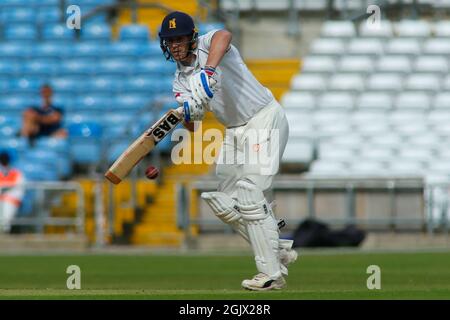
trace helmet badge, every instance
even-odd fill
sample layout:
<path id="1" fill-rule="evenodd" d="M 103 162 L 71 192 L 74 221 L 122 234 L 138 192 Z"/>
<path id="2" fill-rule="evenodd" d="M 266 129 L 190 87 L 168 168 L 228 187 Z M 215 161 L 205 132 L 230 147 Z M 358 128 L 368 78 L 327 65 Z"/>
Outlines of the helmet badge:
<path id="1" fill-rule="evenodd" d="M 176 18 L 172 18 L 174 19 L 169 20 L 169 29 L 175 29 L 176 27 Z"/>

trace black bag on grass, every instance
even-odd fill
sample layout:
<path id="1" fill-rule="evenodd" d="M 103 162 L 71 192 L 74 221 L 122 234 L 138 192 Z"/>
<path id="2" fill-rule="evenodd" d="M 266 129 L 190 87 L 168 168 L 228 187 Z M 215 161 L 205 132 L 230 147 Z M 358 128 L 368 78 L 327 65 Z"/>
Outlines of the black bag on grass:
<path id="1" fill-rule="evenodd" d="M 311 219 L 307 219 L 298 226 L 293 235 L 294 242 L 293 247 L 346 247 L 359 246 L 365 237 L 365 232 L 356 228 L 356 227 L 350 225 L 341 230 L 332 230 L 324 223 Z"/>

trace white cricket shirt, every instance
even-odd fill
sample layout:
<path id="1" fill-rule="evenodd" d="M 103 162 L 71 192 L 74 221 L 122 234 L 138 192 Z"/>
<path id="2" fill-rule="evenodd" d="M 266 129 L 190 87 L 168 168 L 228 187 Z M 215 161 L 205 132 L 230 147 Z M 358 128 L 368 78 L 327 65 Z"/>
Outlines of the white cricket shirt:
<path id="1" fill-rule="evenodd" d="M 214 96 L 209 104 L 209 110 L 213 112 L 217 119 L 227 128 L 239 126 L 246 124 L 259 110 L 270 104 L 274 98 L 270 90 L 260 84 L 248 69 L 235 46 L 231 45 L 216 69 L 216 74 L 214 77 L 217 81 Z M 185 66 L 177 62 L 177 67 L 173 84 L 173 90 L 174 94 L 186 98 L 191 97 L 191 92 L 188 78 L 205 66 L 208 57 L 212 36 L 219 30 L 214 30 L 198 38 L 198 45 L 194 52 L 196 58 L 192 66 Z"/>

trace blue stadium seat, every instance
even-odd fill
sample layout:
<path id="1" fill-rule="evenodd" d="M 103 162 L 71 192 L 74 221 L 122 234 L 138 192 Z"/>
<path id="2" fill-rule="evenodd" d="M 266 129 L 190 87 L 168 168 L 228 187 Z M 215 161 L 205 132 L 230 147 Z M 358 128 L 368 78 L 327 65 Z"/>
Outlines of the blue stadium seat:
<path id="1" fill-rule="evenodd" d="M 92 24 L 88 25 L 81 29 L 81 39 L 84 41 L 94 41 L 98 43 L 99 42 L 109 42 L 111 39 L 112 35 L 110 26 L 107 24 L 101 24 L 95 23 L 97 24 Z"/>
<path id="2" fill-rule="evenodd" d="M 27 138 L 21 137 L 10 137 L 8 138 L 4 138 L 0 139 L 0 147 L 3 148 L 8 149 L 12 149 L 17 150 L 18 154 L 22 153 L 29 148 L 29 146 Z"/>
<path id="3" fill-rule="evenodd" d="M 132 77 L 128 78 L 123 82 L 122 87 L 122 92 L 133 93 L 137 93 L 141 92 L 145 94 L 146 93 L 153 93 L 158 91 L 158 86 L 157 82 L 160 80 L 156 77 L 135 76 L 137 77 Z"/>
<path id="4" fill-rule="evenodd" d="M 176 69 L 176 65 L 172 62 L 157 58 L 150 59 L 148 58 L 142 58 L 138 60 L 137 67 L 138 65 L 136 72 L 139 74 L 145 74 L 166 75 L 173 75 Z"/>
<path id="5" fill-rule="evenodd" d="M 95 122 L 99 122 L 100 120 L 99 113 L 91 110 L 80 111 L 70 112 L 70 111 L 65 114 L 63 121 L 63 126 L 68 129 L 71 125 L 74 125 L 82 123 L 91 121 Z"/>
<path id="6" fill-rule="evenodd" d="M 97 73 L 102 74 L 115 74 L 119 75 L 128 74 L 133 74 L 136 68 L 135 64 L 133 64 L 131 60 L 124 58 L 116 58 L 112 59 L 105 59 L 101 61 L 98 65 L 96 69 Z"/>
<path id="7" fill-rule="evenodd" d="M 40 138 L 36 140 L 35 148 L 54 151 L 61 155 L 68 154 L 69 150 L 69 143 L 67 139 L 56 138 L 52 137 L 40 137 Z"/>
<path id="8" fill-rule="evenodd" d="M 66 74 L 66 75 L 55 77 L 51 80 L 55 80 L 61 88 L 62 91 L 58 91 L 55 87 L 55 95 L 59 92 L 66 94 L 72 93 L 70 94 L 72 94 L 76 92 L 83 93 L 88 89 L 89 85 L 86 79 L 90 79 L 85 76 L 86 75 L 70 74 Z M 71 89 L 66 86 L 72 86 L 72 89 Z"/>
<path id="9" fill-rule="evenodd" d="M 138 66 L 137 71 L 138 73 L 147 74 L 151 74 L 158 75 L 161 71 L 162 64 L 163 65 L 160 60 L 146 58 L 142 58 L 137 61 Z"/>
<path id="10" fill-rule="evenodd" d="M 71 0 L 70 3 L 72 4 L 81 5 L 79 6 L 86 5 L 91 6 L 93 7 L 103 5 L 112 4 L 117 1 L 115 0 Z"/>
<path id="11" fill-rule="evenodd" d="M 99 94 L 95 94 L 80 96 L 76 99 L 76 110 L 97 110 L 103 112 L 109 108 L 110 108 L 111 102 L 111 96 L 107 94 L 103 94 L 97 93 Z"/>
<path id="12" fill-rule="evenodd" d="M 97 7 L 102 5 L 106 5 L 114 3 L 117 0 L 102 0 L 104 1 L 98 0 L 71 0 L 70 4 L 79 6 L 82 13 L 82 15 L 87 14 Z M 82 28 L 87 25 L 91 24 L 93 22 L 97 23 L 102 22 L 106 22 L 107 18 L 107 12 L 105 11 L 103 12 L 99 12 L 95 15 L 91 17 L 88 19 L 84 19 L 84 21 L 82 21 Z"/>
<path id="13" fill-rule="evenodd" d="M 59 0 L 32 0 L 38 3 L 42 6 L 56 6 L 60 5 L 61 1 Z"/>
<path id="14" fill-rule="evenodd" d="M 82 20 L 81 24 L 81 28 L 84 28 L 91 25 L 100 24 L 108 24 L 108 13 L 106 12 L 99 12 L 92 16 L 87 19 Z M 86 6 L 84 6 L 84 10 L 83 6 L 79 8 L 81 8 L 82 12 L 87 13 L 93 8 Z"/>
<path id="15" fill-rule="evenodd" d="M 66 16 L 65 11 L 63 11 L 63 15 L 61 17 L 61 11 L 58 5 L 51 7 L 40 7 L 37 14 L 37 23 L 42 24 L 40 25 L 49 24 L 53 24 L 65 22 Z"/>
<path id="16" fill-rule="evenodd" d="M 33 94 L 38 94 L 39 89 L 43 83 L 44 81 L 42 78 L 38 77 L 26 76 L 28 77 L 18 78 L 11 79 L 9 84 L 10 88 L 9 90 L 12 92 L 32 95 Z M 36 99 L 38 98 L 37 96 Z"/>
<path id="17" fill-rule="evenodd" d="M 87 165 L 98 164 L 102 157 L 102 148 L 101 144 L 102 130 L 102 126 L 95 122 L 83 122 L 81 123 L 73 123 L 69 125 L 68 130 L 69 131 L 70 151 L 72 159 L 75 163 Z"/>
<path id="18" fill-rule="evenodd" d="M 3 109 L 8 109 L 23 110 L 31 105 L 35 104 L 36 100 L 37 100 L 35 97 L 27 95 L 11 95 L 9 96 L 1 96 L 0 99 L 0 110 Z"/>
<path id="19" fill-rule="evenodd" d="M 108 164 L 112 164 L 128 147 L 132 142 L 132 139 L 127 138 L 124 138 L 120 139 L 116 139 L 112 140 L 108 147 L 106 151 L 106 160 Z"/>
<path id="20" fill-rule="evenodd" d="M 92 121 L 85 121 L 87 122 L 74 123 L 70 124 L 68 129 L 70 138 L 101 138 L 102 136 L 102 127 L 99 123 Z"/>
<path id="21" fill-rule="evenodd" d="M 107 50 L 105 51 L 105 55 L 112 57 L 132 57 L 136 58 L 147 59 L 157 57 L 163 57 L 159 42 L 155 41 L 139 42 L 131 42 L 127 41 L 123 42 L 119 41 L 120 42 L 112 42 L 107 46 Z"/>
<path id="22" fill-rule="evenodd" d="M 165 76 L 167 77 L 162 77 L 158 83 L 157 84 L 159 93 L 165 95 L 170 92 L 172 92 L 173 86 L 173 78 L 171 77 L 169 77 Z"/>
<path id="23" fill-rule="evenodd" d="M 0 20 L 3 24 L 8 25 L 14 23 L 33 23 L 35 20 L 35 12 L 33 8 L 28 6 L 22 6 L 20 7 L 11 7 L 3 8 L 0 15 Z"/>
<path id="24" fill-rule="evenodd" d="M 9 120 L 16 122 L 21 122 L 23 110 L 21 109 L 11 109 L 5 108 L 0 105 L 0 112 L 3 118 L 4 117 L 5 117 Z"/>
<path id="25" fill-rule="evenodd" d="M 131 134 L 131 130 L 132 131 L 130 127 L 124 124 L 117 124 L 119 125 L 109 126 L 105 126 L 104 129 L 104 139 L 108 141 L 108 144 L 113 139 L 121 138 L 132 135 Z"/>
<path id="26" fill-rule="evenodd" d="M 140 48 L 139 55 L 143 58 L 154 57 L 163 58 L 163 54 L 160 45 L 159 41 L 149 41 L 151 42 L 140 43 Z"/>
<path id="27" fill-rule="evenodd" d="M 21 123 L 21 115 L 19 116 L 13 116 L 6 114 L 3 111 L 5 110 L 0 109 L 1 110 L 0 115 L 0 126 L 11 125 L 20 127 Z M 0 143 L 1 145 L 1 140 Z"/>
<path id="28" fill-rule="evenodd" d="M 150 37 L 150 33 L 148 28 L 146 25 L 130 24 L 131 25 L 122 26 L 119 32 L 119 40 L 122 41 L 145 42 L 149 41 Z"/>
<path id="29" fill-rule="evenodd" d="M 11 119 L 7 116 L 6 116 L 2 113 L 0 113 L 0 126 L 4 124 L 5 123 Z"/>
<path id="30" fill-rule="evenodd" d="M 46 148 L 33 148 L 35 149 L 30 149 L 25 152 L 21 159 L 26 162 L 38 164 L 42 164 L 50 168 L 55 171 L 58 178 L 67 177 L 71 172 L 71 166 L 68 154 L 61 154 L 53 150 Z"/>
<path id="31" fill-rule="evenodd" d="M 60 71 L 59 71 L 61 75 L 82 75 L 84 76 L 92 74 L 95 72 L 95 60 L 90 60 L 90 61 L 85 59 L 81 60 L 77 60 L 76 59 L 72 60 L 66 61 L 65 62 L 61 64 L 60 69 Z"/>
<path id="32" fill-rule="evenodd" d="M 136 116 L 137 115 L 130 112 L 123 112 L 111 111 L 109 112 L 104 114 L 101 122 L 107 126 L 110 126 L 124 124 L 130 124 L 130 120 L 131 122 Z M 1 123 L 1 117 L 0 119 L 0 125 Z"/>
<path id="33" fill-rule="evenodd" d="M 138 131 L 140 132 L 148 128 L 152 125 L 155 124 L 153 123 L 163 115 L 161 113 L 161 115 L 155 112 L 145 112 L 139 115 L 139 121 L 138 125 L 139 129 Z"/>
<path id="34" fill-rule="evenodd" d="M 17 135 L 20 131 L 20 125 L 15 124 L 17 123 L 7 122 L 0 127 L 0 140 L 5 140 L 11 138 L 17 137 Z"/>
<path id="35" fill-rule="evenodd" d="M 11 76 L 9 75 L 1 72 L 1 66 L 0 69 L 0 91 L 4 93 L 7 93 L 9 89 L 9 87 L 8 78 Z"/>
<path id="36" fill-rule="evenodd" d="M 172 77 L 148 75 L 144 76 L 140 75 L 133 78 L 128 79 L 124 84 L 125 88 L 128 90 L 138 92 L 144 94 L 148 92 L 154 95 L 160 95 L 158 94 L 166 95 L 172 91 L 173 84 L 173 79 Z"/>
<path id="37" fill-rule="evenodd" d="M 128 42 L 112 42 L 107 45 L 106 44 L 106 49 L 104 53 L 104 57 L 113 57 L 122 58 L 129 57 L 127 58 L 134 57 L 135 57 L 140 55 L 142 50 L 142 44 L 138 43 Z"/>
<path id="38" fill-rule="evenodd" d="M 62 58 L 67 56 L 74 49 L 71 47 L 61 45 L 61 43 L 49 42 L 39 42 L 34 45 L 32 56 L 35 58 Z"/>
<path id="39" fill-rule="evenodd" d="M 64 110 L 77 108 L 76 107 L 76 100 L 77 92 L 73 91 L 56 91 L 55 89 L 55 92 L 53 96 L 53 104 Z"/>
<path id="40" fill-rule="evenodd" d="M 98 58 L 99 56 L 103 56 L 109 51 L 105 50 L 109 47 L 104 47 L 103 44 L 99 43 L 87 42 L 78 42 L 80 43 L 76 43 L 71 47 L 72 51 L 71 53 L 73 57 L 77 59 L 81 57 L 86 58 Z"/>
<path id="41" fill-rule="evenodd" d="M 9 87 L 8 78 L 11 76 L 6 73 L 2 73 L 1 69 L 3 68 L 0 65 L 0 88 L 1 92 L 7 93 L 8 89 L 9 91 Z"/>
<path id="42" fill-rule="evenodd" d="M 47 158 L 54 157 L 53 161 L 57 162 L 58 170 L 58 174 L 60 178 L 66 178 L 70 176 L 73 172 L 72 163 L 70 157 L 68 140 L 66 139 L 55 138 L 47 137 L 42 137 L 37 140 L 35 148 L 41 151 L 46 151 L 40 154 L 47 157 Z M 33 156 L 37 156 L 36 152 Z"/>
<path id="43" fill-rule="evenodd" d="M 81 1 L 76 0 L 69 2 L 72 4 L 79 5 L 82 15 L 85 15 L 91 12 L 96 8 L 101 5 L 111 4 L 115 2 L 115 0 L 89 0 Z M 92 24 L 97 24 L 102 23 L 104 24 L 108 22 L 108 11 L 102 11 L 95 14 L 95 15 L 88 18 L 82 19 L 81 24 L 82 29 Z"/>
<path id="44" fill-rule="evenodd" d="M 74 30 L 68 29 L 65 24 L 56 24 L 52 25 L 48 25 L 43 28 L 43 31 L 42 36 L 44 40 L 49 41 L 69 42 L 73 42 L 75 38 L 75 35 Z"/>
<path id="45" fill-rule="evenodd" d="M 0 75 L 4 75 L 9 77 L 9 76 L 17 74 L 19 70 L 20 64 L 17 60 L 7 60 L 3 59 L 1 60 L 0 61 Z M 2 84 L 6 86 L 3 86 L 6 88 L 7 81 L 3 82 L 2 80 Z"/>
<path id="46" fill-rule="evenodd" d="M 25 58 L 29 56 L 33 53 L 34 48 L 30 43 L 10 42 L 3 42 L 5 43 L 0 43 L 0 59 L 7 58 L 12 58 L 16 59 Z"/>
<path id="47" fill-rule="evenodd" d="M 25 177 L 28 181 L 54 181 L 58 180 L 58 175 L 57 171 L 47 165 L 43 163 L 36 163 L 23 161 L 19 161 L 16 165 L 23 173 Z"/>
<path id="48" fill-rule="evenodd" d="M 110 112 L 106 114 L 101 120 L 104 127 L 104 137 L 108 139 L 113 139 L 121 137 L 128 135 L 133 135 L 134 133 L 133 128 L 136 126 L 131 125 L 136 117 L 133 113 L 127 112 L 122 112 L 113 111 L 115 112 Z"/>
<path id="49" fill-rule="evenodd" d="M 36 59 L 34 60 L 30 60 L 21 65 L 21 73 L 26 75 L 33 76 L 38 76 L 47 77 L 51 75 L 55 74 L 56 70 L 57 70 L 56 65 L 59 63 L 53 59 Z"/>
<path id="50" fill-rule="evenodd" d="M 113 102 L 111 109 L 116 110 L 138 110 L 144 107 L 152 101 L 148 97 L 148 96 L 137 94 L 123 94 L 115 97 L 112 102 Z"/>
<path id="51" fill-rule="evenodd" d="M 45 42 L 39 42 L 34 45 L 33 50 L 33 57 L 36 58 L 61 58 L 67 56 L 69 52 L 73 50 L 73 48 L 71 47 L 65 46 L 61 46 L 61 43 L 57 42 L 49 41 Z"/>
<path id="52" fill-rule="evenodd" d="M 75 93 L 84 89 L 85 89 L 87 84 L 84 82 L 84 78 L 79 76 L 64 76 L 60 77 L 51 78 L 50 83 L 53 88 L 56 95 L 60 94 L 65 95 L 69 93 Z"/>
<path id="53" fill-rule="evenodd" d="M 37 31 L 34 25 L 21 24 L 17 25 L 13 24 L 14 25 L 8 25 L 5 27 L 4 34 L 4 38 L 9 41 L 19 42 L 33 42 L 37 40 L 37 35 L 38 37 Z"/>
<path id="54" fill-rule="evenodd" d="M 163 103 L 162 108 L 162 110 L 166 112 L 167 111 L 171 109 L 173 109 L 177 107 L 177 103 L 172 97 L 172 101 L 170 101 Z"/>
<path id="55" fill-rule="evenodd" d="M 110 93 L 112 94 L 116 92 L 119 88 L 120 83 L 121 81 L 121 77 L 119 76 L 98 76 L 90 78 L 87 82 L 87 85 L 89 89 L 87 91 L 95 93 L 97 92 L 100 93 Z"/>
<path id="56" fill-rule="evenodd" d="M 28 4 L 29 4 L 30 1 L 26 0 L 3 0 L 2 3 L 2 4 L 6 5 L 15 6 L 24 6 Z"/>
<path id="57" fill-rule="evenodd" d="M 60 0 L 2 0 L 2 4 L 3 4 L 14 7 L 21 7 L 28 6 L 32 8 L 35 6 L 39 5 L 39 7 L 46 6 L 57 6 L 60 4 Z"/>

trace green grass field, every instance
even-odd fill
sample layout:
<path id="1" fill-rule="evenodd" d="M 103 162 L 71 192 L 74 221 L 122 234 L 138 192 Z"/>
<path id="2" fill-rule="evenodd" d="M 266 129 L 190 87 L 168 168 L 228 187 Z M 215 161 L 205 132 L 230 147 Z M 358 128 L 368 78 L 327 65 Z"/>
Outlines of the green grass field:
<path id="1" fill-rule="evenodd" d="M 251 292 L 240 289 L 241 280 L 256 273 L 252 257 L 248 255 L 113 255 L 88 255 L 0 256 L 0 299 L 209 299 L 450 299 L 450 252 L 408 253 L 356 253 L 321 254 L 311 253 L 302 254 L 295 264 L 291 265 L 287 289 L 275 292 Z M 66 268 L 70 265 L 78 265 L 81 269 L 81 290 L 67 290 L 66 285 L 67 275 Z M 365 271 L 369 265 L 378 265 L 381 269 L 381 290 L 368 290 L 366 286 L 368 275 Z"/>

